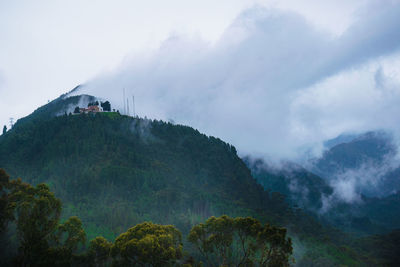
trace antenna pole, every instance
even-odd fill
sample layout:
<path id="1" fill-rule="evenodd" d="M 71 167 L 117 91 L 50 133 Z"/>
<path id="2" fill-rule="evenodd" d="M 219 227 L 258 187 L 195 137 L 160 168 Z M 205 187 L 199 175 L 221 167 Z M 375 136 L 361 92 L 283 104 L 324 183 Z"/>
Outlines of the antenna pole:
<path id="1" fill-rule="evenodd" d="M 125 88 L 123 88 L 123 112 L 124 116 L 126 114 L 126 110 L 125 95 Z"/>
<path id="2" fill-rule="evenodd" d="M 133 108 L 132 106 L 133 112 L 133 116 L 135 117 L 136 116 L 135 111 L 135 106 L 134 95 L 132 95 L 132 102 Z"/>
<path id="3" fill-rule="evenodd" d="M 126 98 L 127 110 L 127 115 L 129 116 L 130 115 L 129 108 L 129 100 L 130 99 Z"/>

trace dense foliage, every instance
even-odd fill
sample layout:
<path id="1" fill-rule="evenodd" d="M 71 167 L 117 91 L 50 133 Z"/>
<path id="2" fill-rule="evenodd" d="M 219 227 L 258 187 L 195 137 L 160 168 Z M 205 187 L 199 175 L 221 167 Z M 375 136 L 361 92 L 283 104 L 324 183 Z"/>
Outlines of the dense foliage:
<path id="1" fill-rule="evenodd" d="M 174 227 L 170 225 L 156 225 L 150 222 L 144 222 L 129 229 L 116 238 L 115 243 L 111 250 L 111 254 L 114 260 L 114 266 L 147 266 L 168 266 L 172 265 L 182 257 L 182 248 L 181 233 Z"/>
<path id="2" fill-rule="evenodd" d="M 216 138 L 203 135 L 189 127 L 177 126 L 159 121 L 153 121 L 122 116 L 116 113 L 102 113 L 94 116 L 84 114 L 69 116 L 65 115 L 47 120 L 39 120 L 35 123 L 16 124 L 12 130 L 0 139 L 0 163 L 12 176 L 32 177 L 27 181 L 36 184 L 46 182 L 66 206 L 63 218 L 77 214 L 89 230 L 89 236 L 93 237 L 100 233 L 105 233 L 107 237 L 112 238 L 130 226 L 145 220 L 174 224 L 187 233 L 193 224 L 201 221 L 209 216 L 227 214 L 233 216 L 253 215 L 277 223 L 287 222 L 290 216 L 295 216 L 279 195 L 267 193 L 252 177 L 249 171 L 236 153 L 234 147 Z"/>
<path id="3" fill-rule="evenodd" d="M 0 177 L 3 185 L 10 190 L 2 192 L 10 199 L 2 211 L 3 225 L 0 233 L 8 232 L 8 224 L 15 224 L 18 250 L 14 255 L 2 255 L 0 262 L 4 264 L 16 266 L 99 266 L 112 264 L 112 266 L 189 266 L 196 265 L 194 259 L 190 256 L 184 261 L 181 232 L 172 225 L 161 225 L 145 222 L 132 227 L 117 237 L 114 244 L 99 236 L 90 241 L 89 249 L 85 249 L 86 235 L 79 217 L 73 216 L 63 223 L 60 223 L 61 201 L 57 199 L 45 184 L 40 184 L 35 187 L 21 181 L 21 179 L 10 181 L 4 170 L 0 169 Z M 267 225 L 261 226 L 260 222 L 252 218 L 232 218 L 225 216 L 218 218 L 212 217 L 202 224 L 193 227 L 189 236 L 190 241 L 196 243 L 200 240 L 199 248 L 206 253 L 212 253 L 217 258 L 225 259 L 218 266 L 249 266 L 249 264 L 261 266 L 287 266 L 289 257 L 292 252 L 291 240 L 286 238 L 286 230 Z M 236 246 L 244 249 L 234 253 L 230 248 Z M 227 261 L 228 257 L 241 259 L 237 262 Z M 253 262 L 254 257 L 258 257 L 257 262 Z M 205 235 L 208 240 L 202 240 Z M 238 240 L 233 240 L 236 235 Z M 208 232 L 203 235 L 202 231 Z M 201 245 L 206 243 L 206 247 Z"/>
<path id="4" fill-rule="evenodd" d="M 289 258 L 292 253 L 292 246 L 291 239 L 286 239 L 286 229 L 274 227 L 267 224 L 263 225 L 256 219 L 248 217 L 231 218 L 225 215 L 218 218 L 214 217 L 209 218 L 205 223 L 200 223 L 192 228 L 189 235 L 189 241 L 193 243 L 200 252 L 205 261 L 208 266 L 289 266 Z"/>

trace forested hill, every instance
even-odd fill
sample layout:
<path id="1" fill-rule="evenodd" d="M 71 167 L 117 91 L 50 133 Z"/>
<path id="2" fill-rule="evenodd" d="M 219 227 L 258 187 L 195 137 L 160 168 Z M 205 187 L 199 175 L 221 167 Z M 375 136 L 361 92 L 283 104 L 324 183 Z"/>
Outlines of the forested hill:
<path id="1" fill-rule="evenodd" d="M 190 127 L 152 120 L 129 117 L 115 112 L 108 112 L 93 114 L 70 114 L 66 109 L 72 108 L 83 100 L 79 96 L 65 99 L 60 98 L 37 110 L 29 116 L 17 122 L 13 129 L 0 137 L 0 167 L 5 169 L 13 178 L 22 177 L 25 181 L 35 184 L 46 182 L 63 203 L 63 218 L 76 215 L 81 219 L 90 239 L 100 234 L 112 240 L 119 234 L 134 225 L 146 221 L 165 224 L 173 224 L 186 234 L 195 223 L 202 222 L 209 217 L 225 214 L 232 216 L 251 216 L 273 224 L 287 227 L 293 235 L 312 240 L 313 244 L 322 244 L 317 253 L 312 252 L 312 258 L 324 257 L 328 254 L 337 262 L 352 262 L 357 257 L 347 252 L 339 252 L 340 239 L 344 236 L 329 228 L 324 228 L 314 219 L 298 209 L 293 209 L 286 203 L 282 194 L 270 192 L 257 183 L 244 163 L 238 156 L 234 147 L 217 138 L 207 136 Z M 336 240 L 333 245 L 327 239 Z"/>
<path id="2" fill-rule="evenodd" d="M 15 127 L 0 138 L 0 165 L 14 177 L 21 177 L 34 184 L 47 182 L 64 203 L 66 216 L 78 215 L 93 234 L 107 231 L 109 238 L 137 223 L 147 220 L 162 223 L 173 223 L 183 230 L 188 229 L 193 223 L 217 214 L 244 215 L 252 215 L 281 223 L 285 221 L 290 211 L 280 196 L 268 194 L 251 176 L 250 172 L 237 155 L 234 147 L 214 137 L 208 137 L 189 127 L 162 122 L 122 116 L 117 113 L 109 113 L 51 116 L 45 116 L 36 112 L 50 109 L 45 106 L 15 125 Z"/>

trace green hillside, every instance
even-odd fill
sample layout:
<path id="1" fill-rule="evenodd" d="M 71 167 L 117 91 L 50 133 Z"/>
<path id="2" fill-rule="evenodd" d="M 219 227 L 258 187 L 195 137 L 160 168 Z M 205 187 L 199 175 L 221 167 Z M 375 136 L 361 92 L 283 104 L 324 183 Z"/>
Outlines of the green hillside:
<path id="1" fill-rule="evenodd" d="M 320 259 L 336 264 L 343 263 L 356 266 L 360 261 L 360 257 L 350 251 L 342 251 L 341 246 L 350 240 L 339 232 L 329 227 L 324 227 L 300 209 L 293 209 L 285 202 L 283 194 L 266 191 L 252 176 L 250 171 L 238 156 L 234 147 L 217 138 L 207 136 L 190 127 L 153 120 L 128 117 L 115 112 L 92 114 L 67 115 L 67 110 L 82 102 L 81 96 L 64 99 L 60 98 L 40 108 L 29 116 L 17 122 L 13 129 L 0 137 L 0 167 L 5 169 L 13 178 L 20 177 L 33 184 L 47 183 L 63 203 L 62 217 L 78 216 L 81 220 L 90 240 L 100 234 L 111 240 L 131 226 L 146 221 L 163 224 L 173 224 L 186 236 L 193 225 L 205 221 L 208 217 L 226 214 L 230 216 L 251 216 L 265 222 L 287 227 L 291 235 L 297 238 L 299 244 L 294 244 L 296 257 L 305 258 L 310 262 Z M 84 96 L 91 101 L 95 98 L 88 96 Z"/>
<path id="2" fill-rule="evenodd" d="M 112 237 L 132 225 L 145 220 L 150 220 L 160 223 L 172 223 L 187 231 L 193 223 L 213 215 L 223 214 L 238 215 L 252 214 L 276 222 L 283 222 L 290 210 L 280 198 L 274 198 L 265 192 L 251 176 L 250 172 L 236 154 L 235 148 L 214 137 L 208 137 L 189 127 L 174 125 L 162 122 L 121 116 L 116 113 L 104 113 L 95 115 L 65 115 L 48 119 L 36 119 L 39 115 L 34 113 L 31 120 L 26 118 L 0 139 L 0 165 L 14 177 L 21 176 L 34 185 L 43 182 L 48 183 L 57 196 L 63 200 L 66 216 L 77 214 L 86 223 L 90 233 L 109 232 L 108 236 Z"/>

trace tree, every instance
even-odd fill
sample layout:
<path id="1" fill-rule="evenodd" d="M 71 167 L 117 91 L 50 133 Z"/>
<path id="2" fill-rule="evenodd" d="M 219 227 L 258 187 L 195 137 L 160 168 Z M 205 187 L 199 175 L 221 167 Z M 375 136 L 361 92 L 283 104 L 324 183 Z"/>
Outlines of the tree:
<path id="1" fill-rule="evenodd" d="M 55 244 L 49 249 L 48 256 L 48 263 L 53 265 L 64 266 L 70 266 L 76 264 L 73 264 L 76 257 L 75 254 L 79 249 L 79 245 L 84 246 L 86 241 L 86 234 L 83 228 L 81 220 L 75 216 L 71 216 L 65 223 L 58 225 L 54 232 L 54 238 Z"/>
<path id="2" fill-rule="evenodd" d="M 9 177 L 6 172 L 2 169 L 0 169 L 0 266 L 6 266 L 10 265 L 10 258 L 11 260 L 10 254 L 13 254 L 11 239 L 10 235 L 7 233 L 8 227 L 9 222 L 13 219 L 12 213 L 12 209 L 10 204 L 10 200 L 8 192 L 10 184 L 9 183 Z"/>
<path id="3" fill-rule="evenodd" d="M 4 125 L 2 133 L 3 135 L 7 132 L 7 128 L 6 125 Z"/>
<path id="4" fill-rule="evenodd" d="M 257 249 L 260 253 L 257 259 L 259 266 L 289 266 L 289 258 L 293 251 L 291 239 L 290 238 L 286 239 L 286 234 L 287 232 L 285 228 L 280 228 L 272 226 L 266 224 L 261 230 L 258 234 L 257 239 Z"/>
<path id="5" fill-rule="evenodd" d="M 289 258 L 292 252 L 292 247 L 290 238 L 286 239 L 286 229 L 274 227 L 267 224 L 263 226 L 260 222 L 253 218 L 231 218 L 224 215 L 220 217 L 211 217 L 205 222 L 194 226 L 191 230 L 188 239 L 198 249 L 208 266 L 289 266 Z"/>
<path id="6" fill-rule="evenodd" d="M 182 257 L 182 251 L 181 234 L 173 225 L 160 225 L 149 222 L 145 222 L 128 229 L 127 233 L 123 233 L 116 239 L 111 251 L 111 255 L 113 259 L 113 265 L 118 266 L 172 266 L 176 261 Z"/>
<path id="7" fill-rule="evenodd" d="M 16 180 L 10 181 L 6 172 L 2 169 L 0 169 L 0 258 L 0 264 L 10 264 L 11 257 L 6 252 L 13 254 L 8 246 L 9 240 L 5 236 L 7 228 L 7 224 L 11 221 L 15 222 L 18 247 L 18 254 L 14 262 L 15 265 L 28 266 L 63 266 L 86 265 L 87 257 L 83 254 L 79 255 L 75 254 L 79 249 L 84 247 L 86 240 L 86 235 L 81 220 L 75 216 L 70 217 L 65 223 L 59 224 L 61 209 L 61 201 L 55 197 L 46 184 L 40 184 L 35 187 L 27 183 L 22 182 L 20 178 Z"/>
<path id="8" fill-rule="evenodd" d="M 75 114 L 79 114 L 80 113 L 80 109 L 77 105 L 77 108 L 76 106 L 73 113 Z"/>
<path id="9" fill-rule="evenodd" d="M 81 220 L 76 216 L 72 216 L 64 223 L 58 226 L 56 233 L 57 241 L 59 243 L 68 251 L 71 253 L 77 251 L 79 244 L 84 245 L 86 241 L 86 234 L 82 226 Z"/>
<path id="10" fill-rule="evenodd" d="M 103 111 L 111 111 L 111 105 L 109 101 L 107 101 L 105 102 L 103 103 L 102 101 L 101 106 L 103 109 Z"/>
<path id="11" fill-rule="evenodd" d="M 103 237 L 100 236 L 90 241 L 88 254 L 94 266 L 106 266 L 109 260 L 112 243 L 108 241 Z"/>
<path id="12" fill-rule="evenodd" d="M 9 195 L 7 194 L 7 190 L 9 187 L 9 177 L 6 172 L 2 169 L 0 169 L 0 234 L 1 234 L 6 230 L 8 223 L 12 218 L 12 211 L 9 204 L 10 203 L 9 199 Z"/>
<path id="13" fill-rule="evenodd" d="M 222 266 L 229 265 L 230 261 L 229 257 L 231 253 L 230 249 L 233 241 L 234 220 L 225 215 L 218 218 L 213 216 L 208 219 L 205 223 L 201 223 L 193 227 L 190 232 L 188 239 L 191 242 L 197 247 L 201 254 L 205 259 L 210 266 Z"/>
<path id="14" fill-rule="evenodd" d="M 14 218 L 16 223 L 17 238 L 19 242 L 18 264 L 23 266 L 30 265 L 38 265 L 45 259 L 53 237 L 52 235 L 58 224 L 61 211 L 61 201 L 55 197 L 53 193 L 50 191 L 48 186 L 44 184 L 40 184 L 34 187 L 29 184 L 24 183 L 19 179 L 10 182 L 11 186 L 10 200 L 14 209 Z"/>

